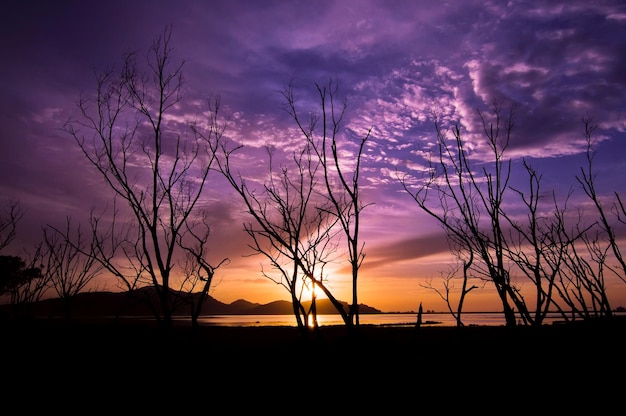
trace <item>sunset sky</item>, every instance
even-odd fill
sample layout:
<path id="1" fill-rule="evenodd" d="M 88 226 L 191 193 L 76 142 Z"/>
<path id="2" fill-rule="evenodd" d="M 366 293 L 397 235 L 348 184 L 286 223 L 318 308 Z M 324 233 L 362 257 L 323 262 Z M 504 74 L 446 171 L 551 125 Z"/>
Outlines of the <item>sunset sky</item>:
<path id="1" fill-rule="evenodd" d="M 477 109 L 487 110 L 494 97 L 516 105 L 515 129 L 507 155 L 517 161 L 524 156 L 543 176 L 543 192 L 575 190 L 570 205 L 587 211 L 588 204 L 575 179 L 586 159 L 582 117 L 592 117 L 598 125 L 594 137 L 598 142 L 596 162 L 597 184 L 601 192 L 626 194 L 626 4 L 622 1 L 372 1 L 260 1 L 51 1 L 10 0 L 2 3 L 0 40 L 0 203 L 18 199 L 26 211 L 10 251 L 17 254 L 35 245 L 45 224 L 63 224 L 67 215 L 83 221 L 91 208 L 110 201 L 111 193 L 62 127 L 68 119 L 77 116 L 76 99 L 95 90 L 94 72 L 120 65 L 122 53 L 136 49 L 142 56 L 167 25 L 172 25 L 172 45 L 177 58 L 184 59 L 185 93 L 179 112 L 191 122 L 203 114 L 205 98 L 218 94 L 231 122 L 225 134 L 244 145 L 243 152 L 257 155 L 266 143 L 282 148 L 301 141 L 291 118 L 283 111 L 284 100 L 280 93 L 292 79 L 298 96 L 312 98 L 301 103 L 314 105 L 315 84 L 335 79 L 349 106 L 343 126 L 358 135 L 373 130 L 364 158 L 362 200 L 369 205 L 362 214 L 362 235 L 366 256 L 359 279 L 359 301 L 385 311 L 417 310 L 421 301 L 425 309 L 446 310 L 442 301 L 420 284 L 446 273 L 451 256 L 439 225 L 425 215 L 400 187 L 395 171 L 407 172 L 417 167 L 417 155 L 436 139 L 432 109 L 472 131 L 477 125 Z M 252 252 L 241 222 L 249 221 L 233 191 L 216 175 L 207 189 L 207 201 L 217 201 L 212 217 L 211 258 L 230 258 L 230 264 L 219 269 L 211 295 L 226 304 L 241 298 L 260 303 L 289 298 L 287 291 L 260 275 L 260 257 L 246 257 Z M 501 310 L 493 288 L 489 285 L 467 298 L 467 310 Z M 608 288 L 612 306 L 626 306 L 626 284 L 611 281 Z M 338 299 L 350 301 L 350 286 L 343 276 L 335 276 L 330 285 Z M 116 290 L 115 282 L 98 282 L 100 289 Z M 519 186 L 526 185 L 526 177 L 518 176 Z"/>

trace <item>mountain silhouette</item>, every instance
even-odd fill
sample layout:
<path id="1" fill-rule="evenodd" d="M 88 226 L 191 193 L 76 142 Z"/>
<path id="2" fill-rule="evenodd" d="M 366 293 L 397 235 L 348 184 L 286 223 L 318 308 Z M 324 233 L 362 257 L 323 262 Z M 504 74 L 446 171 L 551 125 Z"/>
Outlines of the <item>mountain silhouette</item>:
<path id="1" fill-rule="evenodd" d="M 157 307 L 155 288 L 142 288 L 129 292 L 115 292 L 103 291 L 79 293 L 72 298 L 70 309 L 71 316 L 78 317 L 146 316 L 154 316 L 148 300 Z M 201 315 L 286 315 L 293 314 L 293 308 L 290 301 L 278 300 L 265 304 L 253 303 L 243 299 L 239 299 L 229 304 L 224 303 L 208 295 L 203 305 Z M 36 302 L 30 306 L 30 312 L 35 316 L 55 317 L 64 315 L 64 301 L 59 298 L 51 298 Z M 187 316 L 191 314 L 191 302 L 182 300 L 190 297 L 194 304 L 198 302 L 199 294 L 189 294 L 174 291 L 174 298 L 178 299 L 174 307 L 173 316 Z M 316 304 L 317 314 L 337 314 L 338 312 L 328 299 L 317 299 Z M 382 313 L 382 311 L 364 304 L 359 304 L 359 314 L 375 314 Z M 350 309 L 347 302 L 340 301 L 346 312 Z M 312 303 L 309 301 L 302 304 L 308 309 Z M 3 309 L 11 305 L 1 305 Z"/>

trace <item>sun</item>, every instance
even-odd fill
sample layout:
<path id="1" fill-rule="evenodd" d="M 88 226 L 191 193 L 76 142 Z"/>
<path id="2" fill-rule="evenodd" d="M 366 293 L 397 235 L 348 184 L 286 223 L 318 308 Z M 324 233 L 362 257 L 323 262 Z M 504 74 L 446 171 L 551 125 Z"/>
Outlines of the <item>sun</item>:
<path id="1" fill-rule="evenodd" d="M 324 299 L 327 297 L 324 293 L 322 289 L 317 284 L 310 281 L 305 281 L 307 282 L 303 282 L 301 286 L 300 299 L 301 302 L 309 302 L 314 299 L 318 300 L 320 299 Z"/>

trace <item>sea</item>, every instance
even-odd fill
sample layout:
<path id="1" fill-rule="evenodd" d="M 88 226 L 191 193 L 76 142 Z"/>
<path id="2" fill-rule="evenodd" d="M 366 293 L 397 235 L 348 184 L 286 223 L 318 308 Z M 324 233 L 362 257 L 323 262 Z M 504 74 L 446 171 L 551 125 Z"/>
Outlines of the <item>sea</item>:
<path id="1" fill-rule="evenodd" d="M 209 316 L 200 316 L 198 322 L 202 325 L 248 327 L 253 326 L 296 326 L 296 321 L 294 315 L 211 315 Z M 417 321 L 417 314 L 403 313 L 382 313 L 380 314 L 363 314 L 359 316 L 361 325 L 392 326 L 414 326 Z M 504 314 L 498 312 L 466 312 L 461 315 L 464 326 L 505 326 Z M 423 313 L 421 326 L 456 326 L 456 322 L 450 313 Z M 317 316 L 319 326 L 334 325 L 344 325 L 339 314 L 325 314 Z M 548 314 L 543 323 L 547 325 L 557 322 L 564 322 L 563 318 L 559 313 Z M 189 320 L 189 317 L 178 317 L 174 319 Z M 626 315 L 625 313 L 615 313 L 621 315 Z"/>

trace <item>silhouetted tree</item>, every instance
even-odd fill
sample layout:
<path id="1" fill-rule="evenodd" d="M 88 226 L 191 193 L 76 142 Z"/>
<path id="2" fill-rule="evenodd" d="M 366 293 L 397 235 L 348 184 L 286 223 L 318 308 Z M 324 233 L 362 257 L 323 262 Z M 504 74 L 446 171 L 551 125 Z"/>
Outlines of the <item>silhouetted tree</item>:
<path id="1" fill-rule="evenodd" d="M 526 191 L 513 187 L 509 188 L 520 196 L 522 206 L 527 211 L 524 219 L 516 219 L 503 210 L 502 215 L 508 222 L 511 227 L 511 231 L 505 241 L 507 257 L 516 265 L 518 270 L 532 283 L 534 290 L 534 303 L 533 308 L 519 308 L 520 319 L 526 324 L 537 326 L 541 326 L 551 308 L 561 308 L 553 296 L 568 248 L 571 244 L 575 244 L 580 237 L 580 233 L 566 237 L 565 230 L 565 214 L 569 193 L 561 208 L 553 191 L 552 195 L 553 215 L 546 215 L 550 208 L 541 204 L 542 196 L 540 191 L 541 175 L 524 159 L 523 164 L 528 175 L 529 185 Z M 525 299 L 520 293 L 519 299 Z"/>
<path id="2" fill-rule="evenodd" d="M 561 313 L 565 320 L 586 319 L 612 315 L 608 299 L 605 278 L 606 263 L 609 246 L 605 245 L 596 227 L 592 230 L 580 230 L 576 228 L 572 232 L 563 231 L 565 241 L 573 240 L 571 233 L 579 235 L 583 243 L 582 248 L 574 243 L 569 244 L 564 254 L 562 266 L 559 270 L 559 280 L 556 288 L 562 301 L 570 310 L 566 313 Z"/>
<path id="3" fill-rule="evenodd" d="M 503 120 L 500 106 L 494 102 L 493 113 L 494 121 L 488 121 L 480 110 L 479 112 L 486 141 L 492 157 L 491 165 L 486 165 L 479 171 L 474 171 L 468 149 L 458 124 L 453 127 L 453 137 L 451 145 L 440 121 L 435 116 L 438 150 L 435 163 L 430 161 L 430 168 L 422 183 L 415 190 L 406 175 L 399 178 L 404 189 L 422 209 L 442 225 L 448 236 L 468 246 L 465 250 L 474 254 L 480 259 L 480 264 L 474 261 L 473 271 L 479 276 L 493 283 L 502 304 L 506 326 L 516 326 L 516 317 L 512 303 L 521 308 L 525 308 L 524 301 L 519 296 L 511 282 L 506 255 L 506 246 L 501 215 L 504 194 L 508 187 L 510 176 L 510 161 L 505 161 L 503 155 L 508 146 L 513 125 L 513 108 L 507 118 Z"/>
<path id="4" fill-rule="evenodd" d="M 104 267 L 96 258 L 96 234 L 91 233 L 91 241 L 86 241 L 80 226 L 73 230 L 71 217 L 67 217 L 65 229 L 58 229 L 52 226 L 43 229 L 44 241 L 42 260 L 44 267 L 44 272 L 51 287 L 63 302 L 65 317 L 69 319 L 71 315 L 71 307 L 74 297 L 83 290 L 86 286 L 100 275 Z"/>
<path id="5" fill-rule="evenodd" d="M 36 266 L 39 256 L 38 251 L 27 261 L 18 256 L 0 256 L 0 295 L 8 295 L 12 312 L 14 318 L 24 318 L 30 315 L 30 307 L 41 298 L 46 289 L 47 281 L 42 273 L 41 267 Z"/>
<path id="6" fill-rule="evenodd" d="M 32 304 L 40 299 L 46 290 L 48 281 L 42 273 L 41 256 L 41 244 L 35 247 L 34 254 L 26 253 L 26 257 L 7 255 L 0 256 L 0 298 L 6 298 L 10 305 L 12 313 L 15 318 L 25 317 L 29 315 Z M 13 241 L 16 236 L 17 225 L 22 219 L 25 213 L 19 201 L 9 201 L 0 216 L 0 252 L 7 248 Z"/>
<path id="7" fill-rule="evenodd" d="M 471 247 L 467 242 L 457 249 L 453 249 L 459 262 L 450 266 L 450 270 L 446 273 L 442 273 L 441 283 L 443 287 L 443 291 L 433 284 L 432 278 L 419 285 L 425 288 L 433 291 L 445 302 L 449 312 L 454 317 L 457 327 L 465 326 L 462 319 L 465 301 L 470 292 L 480 287 L 469 283 L 472 279 L 470 272 L 473 262 L 473 253 L 469 249 L 468 257 L 464 259 L 461 253 L 462 249 Z M 456 291 L 454 283 L 459 280 L 461 284 L 455 303 L 452 293 Z M 449 235 L 449 241 L 453 243 L 454 237 Z M 462 276 L 458 276 L 459 269 L 462 269 Z"/>
<path id="8" fill-rule="evenodd" d="M 157 303 L 152 305 L 156 318 L 167 326 L 171 324 L 174 303 L 172 286 L 181 276 L 176 275 L 176 260 L 180 251 L 179 243 L 187 230 L 185 226 L 203 191 L 215 157 L 214 151 L 221 137 L 221 132 L 211 130 L 207 141 L 198 141 L 184 134 L 172 134 L 171 126 L 166 128 L 169 116 L 181 102 L 184 60 L 174 63 L 171 43 L 171 28 L 166 28 L 163 34 L 154 41 L 146 57 L 147 72 L 142 71 L 134 53 L 125 54 L 120 74 L 109 71 L 96 75 L 96 93 L 94 98 L 82 98 L 78 105 L 82 115 L 82 120 L 68 122 L 65 129 L 73 137 L 88 161 L 94 166 L 117 197 L 126 202 L 132 219 L 120 238 L 109 231 L 99 231 L 101 244 L 107 239 L 114 245 L 99 245 L 99 259 L 129 290 L 148 285 L 157 293 Z M 91 218 L 92 227 L 107 227 L 107 222 L 97 218 Z M 115 254 L 123 254 L 127 264 L 120 265 Z M 123 215 L 116 210 L 115 215 Z"/>
<path id="9" fill-rule="evenodd" d="M 249 184 L 232 164 L 233 155 L 241 146 L 228 149 L 223 147 L 223 159 L 220 163 L 220 169 L 231 185 L 242 199 L 254 222 L 244 224 L 244 228 L 254 243 L 250 245 L 256 254 L 260 254 L 269 260 L 278 277 L 262 269 L 263 275 L 278 284 L 282 285 L 290 293 L 293 312 L 300 332 L 305 335 L 309 332 L 309 312 L 313 313 L 312 319 L 314 328 L 316 323 L 315 299 L 312 299 L 312 309 L 307 311 L 302 302 L 302 290 L 307 285 L 319 288 L 325 293 L 341 315 L 345 322 L 349 322 L 347 314 L 342 305 L 325 285 L 323 268 L 334 250 L 332 242 L 336 217 L 329 215 L 326 198 L 319 198 L 318 172 L 320 163 L 312 154 L 310 144 L 306 141 L 302 148 L 293 152 L 292 156 L 275 169 L 273 148 L 267 146 L 268 164 L 268 177 L 260 184 Z"/>
<path id="10" fill-rule="evenodd" d="M 331 80 L 325 85 L 316 84 L 319 100 L 319 114 L 313 113 L 308 120 L 302 119 L 297 108 L 292 83 L 283 93 L 287 103 L 287 111 L 295 121 L 300 131 L 310 144 L 321 164 L 326 188 L 326 195 L 332 206 L 332 215 L 336 216 L 347 242 L 348 258 L 351 267 L 352 301 L 349 312 L 350 326 L 359 327 L 358 276 L 360 267 L 365 257 L 364 244 L 360 242 L 360 227 L 361 213 L 367 205 L 362 202 L 359 191 L 359 177 L 361 169 L 361 163 L 365 146 L 371 134 L 371 128 L 358 140 L 357 151 L 345 157 L 339 156 L 339 135 L 347 105 L 345 98 L 342 102 L 337 102 L 338 84 Z M 352 171 L 345 171 L 346 167 Z"/>
<path id="11" fill-rule="evenodd" d="M 616 234 L 616 226 L 625 224 L 624 209 L 620 195 L 615 191 L 615 200 L 602 196 L 596 190 L 593 160 L 595 156 L 592 135 L 597 127 L 590 118 L 583 118 L 586 146 L 586 165 L 580 167 L 580 174 L 576 178 L 582 190 L 592 203 L 599 217 L 592 224 L 585 226 L 581 225 L 582 212 L 579 212 L 578 221 L 571 231 L 563 229 L 564 240 L 569 242 L 563 261 L 563 266 L 559 270 L 559 284 L 557 289 L 563 303 L 571 309 L 567 314 L 563 313 L 564 319 L 586 319 L 612 316 L 612 311 L 607 292 L 607 273 L 626 283 L 626 266 L 623 259 Z M 612 253 L 616 265 L 609 260 Z M 582 244 L 575 244 L 582 240 Z M 580 237 L 573 238 L 574 234 Z"/>
<path id="12" fill-rule="evenodd" d="M 566 210 L 571 191 L 560 204 L 554 191 L 550 203 L 542 201 L 541 175 L 523 158 L 522 162 L 528 177 L 528 187 L 524 189 L 510 186 L 511 162 L 503 157 L 510 140 L 513 124 L 513 110 L 503 120 L 500 106 L 494 102 L 493 111 L 493 122 L 489 122 L 483 113 L 479 111 L 483 129 L 493 159 L 479 171 L 475 171 L 467 144 L 462 137 L 460 127 L 456 124 L 453 130 L 454 144 L 450 145 L 437 118 L 435 122 L 438 140 L 437 163 L 430 162 L 428 174 L 415 189 L 408 175 L 398 176 L 403 187 L 423 210 L 439 221 L 455 246 L 467 253 L 476 255 L 480 261 L 471 261 L 464 264 L 473 275 L 493 283 L 502 303 L 507 326 L 516 326 L 516 310 L 522 324 L 541 326 L 551 309 L 560 312 L 564 318 L 579 317 L 583 319 L 611 315 L 605 283 L 605 271 L 609 270 L 624 281 L 624 266 L 615 235 L 614 224 L 608 219 L 602 200 L 596 192 L 592 170 L 591 136 L 594 126 L 586 119 L 585 129 L 588 146 L 586 168 L 582 168 L 577 180 L 600 214 L 600 219 L 590 224 L 583 224 L 580 212 L 577 222 L 568 229 Z M 503 201 L 511 192 L 520 198 L 522 211 L 510 212 L 504 208 Z M 612 202 L 611 210 L 617 222 L 623 224 L 626 219 L 620 197 L 616 193 L 616 202 Z M 522 293 L 520 283 L 530 281 L 535 291 Z M 608 253 L 612 253 L 617 260 L 617 267 L 607 266 Z M 446 295 L 439 294 L 444 300 L 449 298 L 447 284 Z"/>
<path id="13" fill-rule="evenodd" d="M 9 201 L 4 211 L 0 216 L 0 252 L 6 248 L 14 239 L 16 235 L 16 229 L 19 222 L 24 217 L 24 211 L 18 201 Z"/>
<path id="14" fill-rule="evenodd" d="M 198 318 L 202 313 L 202 309 L 204 304 L 208 298 L 210 289 L 212 288 L 213 280 L 217 269 L 224 264 L 226 264 L 230 261 L 227 257 L 214 266 L 208 262 L 207 244 L 210 234 L 210 226 L 206 221 L 203 214 L 200 214 L 198 222 L 190 224 L 186 224 L 189 244 L 181 236 L 179 244 L 186 252 L 183 268 L 184 272 L 184 279 L 181 285 L 187 301 L 190 305 L 191 309 L 191 316 L 193 329 L 198 327 Z M 196 289 L 200 287 L 199 291 Z"/>
<path id="15" fill-rule="evenodd" d="M 586 158 L 587 162 L 586 166 L 580 166 L 580 175 L 576 179 L 587 196 L 593 203 L 599 217 L 598 224 L 603 235 L 602 237 L 607 240 L 607 247 L 612 253 L 617 263 L 616 267 L 605 264 L 608 270 L 623 282 L 626 283 L 626 261 L 621 253 L 620 246 L 617 239 L 616 232 L 616 226 L 609 218 L 609 212 L 617 222 L 617 224 L 626 225 L 626 210 L 620 194 L 614 191 L 615 200 L 609 200 L 608 204 L 603 203 L 603 199 L 597 192 L 595 182 L 595 174 L 593 168 L 593 160 L 595 156 L 593 149 L 593 143 L 592 136 L 597 126 L 591 118 L 584 118 L 585 139 L 587 144 Z"/>

